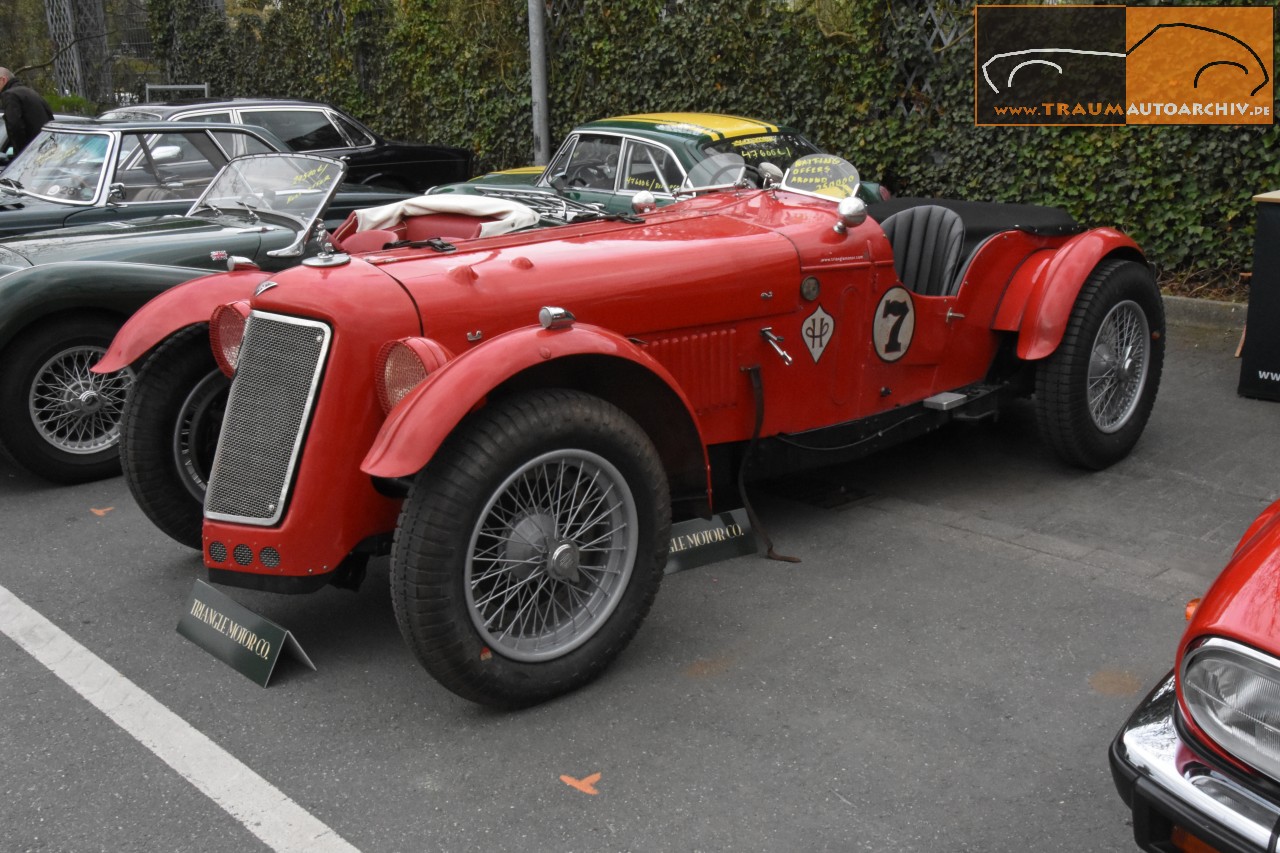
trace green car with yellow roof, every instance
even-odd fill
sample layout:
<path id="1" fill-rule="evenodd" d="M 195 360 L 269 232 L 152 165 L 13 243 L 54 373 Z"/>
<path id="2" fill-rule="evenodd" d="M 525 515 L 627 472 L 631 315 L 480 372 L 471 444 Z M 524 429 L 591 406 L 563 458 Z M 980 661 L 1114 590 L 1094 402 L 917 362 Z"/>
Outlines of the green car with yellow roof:
<path id="1" fill-rule="evenodd" d="M 824 152 L 795 129 L 754 119 L 713 113 L 675 112 L 627 115 L 589 122 L 574 129 L 565 139 L 547 167 L 529 166 L 486 174 L 464 185 L 453 185 L 443 190 L 489 192 L 504 187 L 530 187 L 581 203 L 599 205 L 609 212 L 629 213 L 637 194 L 648 191 L 659 206 L 676 201 L 676 191 L 694 166 L 717 154 L 738 154 L 746 164 L 746 179 L 760 185 L 760 164 L 770 163 L 783 172 L 799 157 Z M 864 181 L 859 193 L 868 204 L 889 197 L 881 185 Z"/>

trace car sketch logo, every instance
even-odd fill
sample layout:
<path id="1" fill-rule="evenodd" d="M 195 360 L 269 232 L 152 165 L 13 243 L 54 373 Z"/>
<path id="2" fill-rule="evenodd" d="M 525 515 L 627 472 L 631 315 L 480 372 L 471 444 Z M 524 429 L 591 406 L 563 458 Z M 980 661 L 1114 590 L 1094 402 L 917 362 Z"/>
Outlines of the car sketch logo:
<path id="1" fill-rule="evenodd" d="M 1014 62 L 1002 84 L 1006 90 L 1013 90 L 1015 77 L 1021 70 L 1036 66 L 1046 66 L 1059 75 L 1064 75 L 1063 60 L 1067 57 L 1095 57 L 1107 60 L 1118 59 L 1123 60 L 1127 54 L 1119 52 L 1065 48 L 1030 48 L 996 54 L 986 61 L 981 67 L 983 78 L 992 91 L 998 94 L 1002 91 L 1000 83 L 992 78 L 993 65 L 1008 59 Z"/>
<path id="2" fill-rule="evenodd" d="M 1126 118 L 1131 124 L 1271 124 L 1274 99 L 1274 9 L 1251 7 L 1222 8 L 1188 7 L 1178 8 L 1144 7 L 1128 9 L 1127 103 Z"/>
<path id="3" fill-rule="evenodd" d="M 979 7 L 975 43 L 975 122 L 980 125 L 1267 124 L 1272 124 L 1274 12 L 1270 7 Z"/>

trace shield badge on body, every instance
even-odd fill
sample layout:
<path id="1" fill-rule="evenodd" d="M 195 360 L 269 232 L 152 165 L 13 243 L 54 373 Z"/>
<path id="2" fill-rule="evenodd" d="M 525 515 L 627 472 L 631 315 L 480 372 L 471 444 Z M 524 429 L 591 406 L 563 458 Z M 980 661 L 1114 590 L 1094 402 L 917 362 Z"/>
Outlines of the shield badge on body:
<path id="1" fill-rule="evenodd" d="M 834 318 L 830 315 L 819 305 L 816 310 L 803 322 L 801 331 L 804 342 L 815 363 L 819 361 L 827 345 L 834 336 Z"/>

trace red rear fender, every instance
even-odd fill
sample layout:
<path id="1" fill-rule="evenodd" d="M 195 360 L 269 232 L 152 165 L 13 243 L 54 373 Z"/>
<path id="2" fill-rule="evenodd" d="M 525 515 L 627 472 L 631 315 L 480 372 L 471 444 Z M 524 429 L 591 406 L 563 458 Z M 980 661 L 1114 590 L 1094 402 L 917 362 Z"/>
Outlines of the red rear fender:
<path id="1" fill-rule="evenodd" d="M 1033 254 L 1016 274 L 997 312 L 996 328 L 1018 332 L 1017 356 L 1026 361 L 1050 356 L 1062 340 L 1073 307 L 1083 285 L 1098 263 L 1110 256 L 1124 257 L 1141 263 L 1145 261 L 1137 244 L 1125 234 L 1110 228 L 1099 228 L 1080 234 L 1066 242 L 1048 258 L 1043 252 Z"/>

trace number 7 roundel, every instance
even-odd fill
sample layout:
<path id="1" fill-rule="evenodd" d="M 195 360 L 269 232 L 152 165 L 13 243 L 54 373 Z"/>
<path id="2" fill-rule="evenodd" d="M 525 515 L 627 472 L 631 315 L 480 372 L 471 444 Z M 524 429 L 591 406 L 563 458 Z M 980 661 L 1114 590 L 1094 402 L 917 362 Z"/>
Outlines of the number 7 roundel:
<path id="1" fill-rule="evenodd" d="M 876 351 L 880 358 L 888 362 L 897 361 L 905 355 L 913 338 L 915 321 L 914 305 L 910 292 L 900 286 L 893 286 L 883 295 L 876 308 L 872 326 L 873 343 Z"/>

